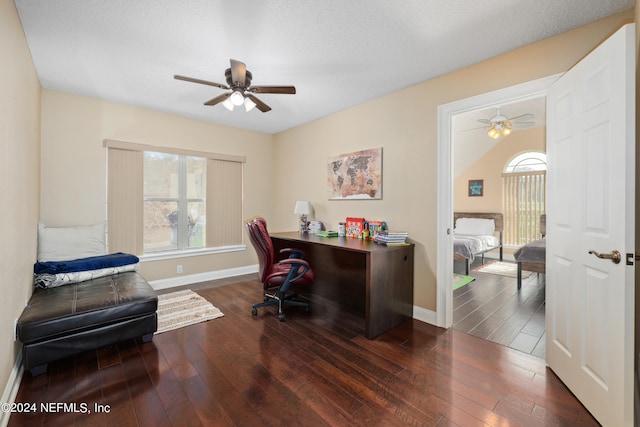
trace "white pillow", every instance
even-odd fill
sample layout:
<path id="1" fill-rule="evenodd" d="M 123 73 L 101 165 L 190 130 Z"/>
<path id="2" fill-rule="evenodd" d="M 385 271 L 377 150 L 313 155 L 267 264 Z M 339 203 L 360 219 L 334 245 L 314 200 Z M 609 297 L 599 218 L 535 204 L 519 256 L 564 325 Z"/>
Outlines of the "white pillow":
<path id="1" fill-rule="evenodd" d="M 460 218 L 456 220 L 454 232 L 458 234 L 481 236 L 486 236 L 493 235 L 495 231 L 495 222 L 493 219 L 473 218 Z"/>
<path id="2" fill-rule="evenodd" d="M 106 255 L 106 224 L 102 223 L 89 226 L 79 226 L 60 228 L 56 228 L 46 227 L 41 221 L 38 225 L 38 261 L 41 262 L 71 260 L 93 256 Z"/>

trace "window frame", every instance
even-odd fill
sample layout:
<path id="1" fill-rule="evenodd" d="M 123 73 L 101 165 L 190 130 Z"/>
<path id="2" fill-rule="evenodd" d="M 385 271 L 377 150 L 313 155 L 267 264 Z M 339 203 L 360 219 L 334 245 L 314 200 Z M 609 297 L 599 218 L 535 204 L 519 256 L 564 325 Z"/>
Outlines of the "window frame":
<path id="1" fill-rule="evenodd" d="M 525 151 L 511 158 L 505 167 L 503 171 L 504 174 L 526 172 L 531 170 L 534 171 L 538 171 L 547 170 L 547 162 L 546 153 L 538 151 Z M 528 170 L 518 170 L 517 168 L 521 166 L 523 162 L 530 159 L 534 159 L 539 160 L 538 165 L 544 165 L 544 168 L 535 168 Z"/>

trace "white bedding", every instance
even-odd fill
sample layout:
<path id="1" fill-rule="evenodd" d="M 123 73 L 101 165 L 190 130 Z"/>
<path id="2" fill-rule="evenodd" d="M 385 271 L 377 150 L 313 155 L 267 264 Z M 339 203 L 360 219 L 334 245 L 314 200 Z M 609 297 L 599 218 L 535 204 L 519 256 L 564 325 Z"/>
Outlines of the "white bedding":
<path id="1" fill-rule="evenodd" d="M 51 288 L 69 284 L 77 283 L 111 275 L 119 274 L 124 272 L 137 271 L 139 263 L 121 266 L 109 267 L 105 268 L 85 271 L 51 274 L 34 274 L 34 285 L 43 288 Z"/>
<path id="2" fill-rule="evenodd" d="M 500 247 L 499 239 L 493 235 L 478 236 L 476 235 L 467 235 L 454 233 L 454 254 L 459 254 L 468 259 L 471 264 L 474 260 L 475 255 L 480 254 L 489 250 Z"/>

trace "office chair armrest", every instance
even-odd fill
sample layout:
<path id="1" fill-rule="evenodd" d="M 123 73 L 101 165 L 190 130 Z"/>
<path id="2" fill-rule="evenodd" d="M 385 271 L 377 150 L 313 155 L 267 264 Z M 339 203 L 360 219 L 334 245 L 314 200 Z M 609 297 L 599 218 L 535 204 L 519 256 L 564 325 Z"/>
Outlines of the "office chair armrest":
<path id="1" fill-rule="evenodd" d="M 288 271 L 284 271 L 273 273 L 268 276 L 265 281 L 267 282 L 271 281 L 272 278 L 282 276 L 286 276 L 290 275 L 292 271 L 296 276 L 292 278 L 289 278 L 289 282 L 294 282 L 304 276 L 310 268 L 309 264 L 305 260 L 293 258 L 287 258 L 277 263 L 280 264 L 286 264 L 290 265 L 290 269 Z"/>
<path id="2" fill-rule="evenodd" d="M 294 277 L 289 277 L 288 280 L 290 283 L 298 280 L 304 276 L 310 269 L 309 264 L 304 260 L 296 258 L 289 258 L 279 262 L 279 264 L 288 264 L 291 266 L 290 271 L 297 275 Z"/>
<path id="3" fill-rule="evenodd" d="M 290 254 L 288 258 L 304 259 L 305 257 L 305 253 L 303 250 L 295 248 L 284 248 L 279 251 L 281 254 L 284 253 L 288 253 Z"/>

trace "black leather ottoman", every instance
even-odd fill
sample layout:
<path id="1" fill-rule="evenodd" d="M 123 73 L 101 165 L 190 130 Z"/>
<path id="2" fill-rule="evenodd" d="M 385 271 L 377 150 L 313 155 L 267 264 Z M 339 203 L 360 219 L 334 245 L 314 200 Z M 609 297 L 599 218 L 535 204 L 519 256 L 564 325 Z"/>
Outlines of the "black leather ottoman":
<path id="1" fill-rule="evenodd" d="M 51 361 L 84 351 L 94 349 L 128 339 L 140 337 L 146 342 L 151 340 L 157 328 L 157 295 L 145 279 L 136 272 L 128 272 L 115 275 L 98 278 L 83 282 L 47 289 L 36 288 L 17 324 L 17 336 L 23 343 L 23 355 L 24 367 L 34 375 L 46 372 L 47 364 Z"/>

